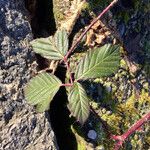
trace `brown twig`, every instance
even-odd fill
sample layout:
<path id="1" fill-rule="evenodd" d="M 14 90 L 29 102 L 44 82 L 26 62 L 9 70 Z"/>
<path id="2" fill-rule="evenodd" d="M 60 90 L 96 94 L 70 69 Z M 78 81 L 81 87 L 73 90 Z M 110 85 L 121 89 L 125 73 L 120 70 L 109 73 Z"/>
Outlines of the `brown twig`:
<path id="1" fill-rule="evenodd" d="M 81 40 L 85 35 L 97 21 L 109 10 L 110 10 L 111 7 L 115 5 L 113 4 L 115 4 L 119 1 L 117 0 L 113 0 L 101 13 L 97 16 L 98 17 L 94 19 L 91 23 L 80 36 L 77 40 L 72 46 L 67 53 L 65 57 L 66 60 L 69 56 L 74 50 Z"/>
<path id="2" fill-rule="evenodd" d="M 133 125 L 131 127 L 128 131 L 123 134 L 119 136 L 113 135 L 111 135 L 111 139 L 115 140 L 116 141 L 118 142 L 115 144 L 115 146 L 114 150 L 119 150 L 122 145 L 127 138 L 137 130 L 145 123 L 150 120 L 150 112 L 145 115 Z"/>

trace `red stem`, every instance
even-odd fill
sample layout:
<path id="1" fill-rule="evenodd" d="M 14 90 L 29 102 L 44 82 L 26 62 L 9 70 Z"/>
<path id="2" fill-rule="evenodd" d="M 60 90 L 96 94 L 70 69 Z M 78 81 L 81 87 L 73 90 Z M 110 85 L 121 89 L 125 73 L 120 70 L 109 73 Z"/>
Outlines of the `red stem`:
<path id="1" fill-rule="evenodd" d="M 114 4 L 118 2 L 118 0 L 113 0 L 101 13 L 97 16 L 98 17 L 94 19 L 91 23 L 80 36 L 77 40 L 72 46 L 67 53 L 65 57 L 66 60 L 69 56 L 74 50 L 81 40 L 85 35 L 97 21 L 111 8 Z"/>
<path id="2" fill-rule="evenodd" d="M 66 83 L 61 85 L 62 86 L 64 86 L 69 87 L 74 85 L 70 83 Z"/>
<path id="3" fill-rule="evenodd" d="M 119 150 L 125 140 L 138 129 L 145 123 L 150 120 L 150 112 L 145 115 L 139 120 L 134 124 L 133 124 L 129 130 L 123 134 L 119 136 L 113 135 L 111 137 L 113 140 L 118 141 L 115 145 L 115 146 L 114 150 Z"/>

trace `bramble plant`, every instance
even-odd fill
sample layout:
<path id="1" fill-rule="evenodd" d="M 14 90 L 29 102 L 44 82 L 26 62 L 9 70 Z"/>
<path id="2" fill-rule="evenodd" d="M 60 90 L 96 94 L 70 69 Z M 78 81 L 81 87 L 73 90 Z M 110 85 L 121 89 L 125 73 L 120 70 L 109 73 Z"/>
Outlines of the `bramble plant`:
<path id="1" fill-rule="evenodd" d="M 69 49 L 68 32 L 64 29 L 60 29 L 56 32 L 54 36 L 51 36 L 47 38 L 42 38 L 36 39 L 31 42 L 31 45 L 34 51 L 49 60 L 53 60 L 59 63 L 57 65 L 64 64 L 69 74 L 69 81 L 66 74 L 67 81 L 70 83 L 62 83 L 55 75 L 46 72 L 40 73 L 29 82 L 25 88 L 25 96 L 29 104 L 35 105 L 38 112 L 43 112 L 49 109 L 49 105 L 58 91 L 61 86 L 65 86 L 67 88 L 68 100 L 68 107 L 70 111 L 72 116 L 73 116 L 82 124 L 84 124 L 88 117 L 90 112 L 90 110 L 96 114 L 92 108 L 89 103 L 89 99 L 84 88 L 83 88 L 81 84 L 83 80 L 90 80 L 101 77 L 105 77 L 110 75 L 114 73 L 118 69 L 120 60 L 119 49 L 120 51 L 120 46 L 118 45 L 107 44 L 101 47 L 96 48 L 88 50 L 83 58 L 78 62 L 77 67 L 74 63 L 75 69 L 71 73 L 70 62 L 70 56 L 77 46 L 82 39 L 94 24 L 111 8 L 114 4 L 118 2 L 118 0 L 113 0 L 91 23 L 79 37 Z M 125 140 L 132 134 L 142 126 L 142 125 L 150 120 L 150 111 L 139 120 L 124 133 L 121 135 L 114 135 L 109 133 L 110 138 L 116 142 L 115 145 L 114 150 L 119 150 Z M 103 122 L 101 118 L 99 118 L 106 132 L 109 132 L 109 128 L 105 122 Z M 74 57 L 74 55 L 71 56 Z"/>
<path id="2" fill-rule="evenodd" d="M 81 35 L 72 47 L 69 50 L 69 42 L 67 32 L 63 29 L 57 31 L 54 36 L 51 36 L 47 38 L 42 38 L 36 39 L 31 42 L 32 47 L 35 52 L 48 59 L 58 61 L 58 63 L 64 63 L 70 75 L 70 83 L 62 83 L 55 75 L 46 73 L 40 73 L 29 82 L 25 89 L 25 96 L 29 104 L 36 105 L 37 112 L 43 112 L 49 109 L 49 105 L 61 86 L 70 87 L 68 94 L 68 107 L 70 111 L 72 116 L 76 117 L 76 118 L 82 125 L 86 121 L 88 117 L 90 112 L 89 99 L 84 89 L 80 83 L 80 81 L 102 77 L 110 75 L 118 69 L 119 65 L 120 57 L 119 53 L 120 45 L 115 45 L 107 44 L 99 48 L 96 48 L 92 50 L 89 50 L 76 67 L 75 71 L 73 72 L 70 71 L 70 63 L 68 58 L 72 52 L 73 52 L 77 45 L 88 31 L 101 17 L 104 14 L 118 1 L 114 0 L 111 4 L 98 15 L 98 17 L 93 20 L 89 26 Z"/>
<path id="3" fill-rule="evenodd" d="M 80 61 L 76 67 L 76 69 L 74 72 L 70 72 L 70 66 L 69 65 L 68 57 L 66 57 L 68 53 L 68 36 L 66 30 L 58 30 L 55 35 L 47 38 L 40 38 L 32 41 L 31 44 L 35 52 L 48 59 L 57 61 L 61 62 L 63 61 L 66 65 L 67 70 L 70 74 L 70 83 L 62 83 L 55 75 L 46 73 L 40 73 L 29 82 L 25 89 L 25 95 L 28 103 L 32 105 L 36 105 L 37 111 L 42 112 L 48 109 L 50 103 L 55 95 L 58 91 L 61 86 L 71 87 L 68 93 L 68 107 L 72 115 L 82 124 L 86 121 L 89 115 L 90 110 L 89 103 L 89 99 L 84 89 L 80 83 L 80 81 L 85 80 L 92 79 L 100 77 L 107 76 L 115 72 L 119 66 L 119 62 L 120 58 L 119 53 L 120 46 L 116 45 L 107 44 L 99 48 L 96 48 L 88 51 L 84 57 Z"/>

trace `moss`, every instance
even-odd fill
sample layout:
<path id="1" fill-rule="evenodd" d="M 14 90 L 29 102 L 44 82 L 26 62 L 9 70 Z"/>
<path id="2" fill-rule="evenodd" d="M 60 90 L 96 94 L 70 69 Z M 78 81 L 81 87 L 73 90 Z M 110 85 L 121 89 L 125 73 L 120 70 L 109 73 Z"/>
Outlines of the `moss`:
<path id="1" fill-rule="evenodd" d="M 69 0 L 68 1 L 67 3 L 63 3 L 63 1 L 59 0 L 53 0 L 53 10 L 54 16 L 56 23 L 57 27 L 59 27 L 61 22 L 61 21 L 65 19 L 64 11 L 68 9 L 68 6 L 67 6 L 69 2 Z"/>
<path id="2" fill-rule="evenodd" d="M 99 108 L 99 104 L 97 102 L 91 101 L 90 104 L 92 107 L 92 108 L 97 109 Z"/>
<path id="3" fill-rule="evenodd" d="M 145 114 L 148 110 L 148 107 L 150 107 L 150 100 L 149 93 L 144 91 L 143 89 L 138 99 L 134 93 L 130 98 L 129 96 L 129 99 L 124 103 L 122 103 L 117 106 L 118 111 L 123 113 L 124 115 L 122 116 L 125 116 L 124 121 L 126 125 L 130 124 L 131 122 L 133 123 L 140 118 L 143 114 L 144 112 Z"/>
<path id="4" fill-rule="evenodd" d="M 126 10 L 122 10 L 118 12 L 116 16 L 118 19 L 123 20 L 126 25 L 127 25 L 131 17 L 130 11 L 128 10 L 124 11 Z"/>
<path id="5" fill-rule="evenodd" d="M 113 96 L 115 91 L 115 87 L 112 88 L 112 86 L 107 86 L 109 85 L 106 86 L 105 84 L 103 91 L 103 95 L 101 100 L 101 104 L 105 106 L 109 106 L 107 105 L 111 106 L 112 110 L 114 108 L 115 104 L 114 97 Z"/>
<path id="6" fill-rule="evenodd" d="M 76 138 L 77 144 L 77 150 L 86 150 L 86 144 L 87 144 L 83 137 L 84 137 L 83 133 L 82 133 L 80 128 L 77 126 L 73 125 L 72 124 L 71 129 L 74 134 Z"/>
<path id="7" fill-rule="evenodd" d="M 111 1 L 109 0 L 102 1 L 96 0 L 90 0 L 88 3 L 87 8 L 86 6 L 87 10 L 91 11 L 92 10 L 106 7 Z"/>
<path id="8" fill-rule="evenodd" d="M 123 59 L 121 59 L 120 63 L 120 67 L 125 68 L 123 69 L 128 70 L 128 66 L 126 61 Z"/>
<path id="9" fill-rule="evenodd" d="M 131 115 L 135 116 L 133 115 L 137 114 L 136 115 L 138 114 L 136 107 L 135 109 L 135 98 L 136 100 L 135 95 L 132 95 L 126 102 L 118 105 L 118 109 L 121 113 L 122 112 L 128 116 Z"/>
<path id="10" fill-rule="evenodd" d="M 89 8 L 89 3 L 88 4 L 87 2 L 83 5 L 82 10 L 88 10 Z"/>
<path id="11" fill-rule="evenodd" d="M 146 13 L 149 13 L 150 9 L 150 3 L 148 3 L 144 9 L 145 14 Z"/>
<path id="12" fill-rule="evenodd" d="M 120 130 L 119 125 L 122 119 L 122 117 L 116 113 L 114 113 L 110 115 L 108 114 L 104 114 L 100 115 L 102 119 L 106 121 L 109 126 L 111 127 L 112 131 L 116 133 L 116 134 L 120 134 Z"/>
<path id="13" fill-rule="evenodd" d="M 117 74 L 111 79 L 108 80 L 110 81 L 103 81 L 103 85 L 106 89 L 102 92 L 103 94 L 102 98 L 99 105 L 97 105 L 95 104 L 96 111 L 97 110 L 99 106 L 99 115 L 102 119 L 106 121 L 111 128 L 112 131 L 116 134 L 121 134 L 121 131 L 124 132 L 133 124 L 139 119 L 140 119 L 142 115 L 146 113 L 149 109 L 150 105 L 150 97 L 148 92 L 149 86 L 149 85 L 146 81 L 145 83 L 146 89 L 142 89 L 138 97 L 133 90 L 132 92 L 131 90 L 131 94 L 127 96 L 127 99 L 123 100 L 124 98 L 124 94 L 128 95 L 127 94 L 124 88 L 124 84 L 120 83 L 120 82 L 125 80 L 119 80 L 121 79 L 127 79 L 128 71 L 124 70 L 119 70 Z M 98 79 L 94 81 L 97 82 L 98 82 L 102 83 L 101 79 Z M 111 87 L 111 91 L 106 91 L 107 87 Z M 129 82 L 125 83 L 126 86 Z M 129 88 L 128 85 L 127 88 Z M 110 112 L 112 113 L 107 113 Z M 123 89 L 122 87 L 123 85 Z"/>
<path id="14" fill-rule="evenodd" d="M 64 20 L 65 17 L 64 17 L 63 13 L 59 12 L 58 10 L 54 10 L 54 12 L 56 20 L 60 20 L 58 21 Z"/>
<path id="15" fill-rule="evenodd" d="M 113 141 L 112 141 L 108 138 L 108 134 L 107 136 L 106 133 L 103 129 L 101 122 L 97 122 L 94 127 L 95 132 L 96 130 L 97 136 L 96 142 L 98 146 L 95 148 L 100 149 L 106 149 L 104 148 L 109 147 L 109 150 L 110 150 L 111 145 L 112 147 Z"/>
<path id="16" fill-rule="evenodd" d="M 149 93 L 144 90 L 142 90 L 140 95 L 138 99 L 137 100 L 137 96 L 134 94 L 133 94 L 128 98 L 126 102 L 122 103 L 121 101 L 120 103 L 116 105 L 116 111 L 109 114 L 107 112 L 108 110 L 106 109 L 104 113 L 104 111 L 99 113 L 99 116 L 104 120 L 105 120 L 110 127 L 114 134 L 121 134 L 125 132 L 133 124 L 138 120 L 140 119 L 142 115 L 146 113 L 149 109 L 150 105 L 150 98 Z M 147 145 L 146 143 L 148 143 L 150 139 L 148 137 L 148 130 L 144 129 L 145 132 L 143 136 L 143 132 L 138 131 L 133 134 L 130 138 L 129 140 L 130 142 L 125 143 L 125 147 L 132 147 L 132 149 L 135 149 L 140 146 L 142 147 L 144 144 Z M 99 126 L 100 130 L 97 129 L 98 127 L 96 129 L 99 134 L 101 135 L 99 139 L 99 144 L 101 144 L 105 141 L 107 144 L 107 148 L 112 149 L 108 147 L 111 146 L 107 143 L 111 142 L 109 138 L 109 141 L 107 141 L 106 135 L 101 133 L 103 133 L 103 130 L 101 130 L 100 125 L 96 124 Z M 145 125 L 146 128 L 148 128 L 148 125 Z M 143 138 L 141 142 L 141 137 Z"/>
<path id="17" fill-rule="evenodd" d="M 148 78 L 150 78 L 150 43 L 148 42 L 150 38 L 150 37 L 146 37 L 146 41 L 144 41 L 144 48 L 146 52 L 145 60 L 144 69 L 145 72 Z"/>
<path id="18" fill-rule="evenodd" d="M 57 27 L 61 21 L 65 19 L 65 17 L 63 13 L 57 8 L 54 7 L 53 12 L 54 10 L 54 16 L 56 21 Z"/>

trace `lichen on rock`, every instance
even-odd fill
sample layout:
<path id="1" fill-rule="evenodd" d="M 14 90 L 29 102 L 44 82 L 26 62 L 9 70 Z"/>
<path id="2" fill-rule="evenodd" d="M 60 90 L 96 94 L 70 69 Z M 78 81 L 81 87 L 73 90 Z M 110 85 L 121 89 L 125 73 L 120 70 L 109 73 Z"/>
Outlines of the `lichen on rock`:
<path id="1" fill-rule="evenodd" d="M 24 6 L 24 1 L 22 0 L 18 1 L 14 0 L 2 0 L 0 3 L 0 107 L 0 149 L 7 150 L 19 150 L 24 149 L 29 150 L 33 149 L 40 150 L 53 150 L 57 149 L 57 145 L 54 133 L 51 127 L 48 114 L 46 113 L 39 114 L 35 112 L 34 108 L 28 105 L 24 97 L 23 90 L 24 86 L 29 80 L 29 79 L 37 73 L 36 66 L 35 57 L 32 51 L 28 46 L 30 41 L 33 39 L 30 25 L 27 19 L 27 11 Z"/>

